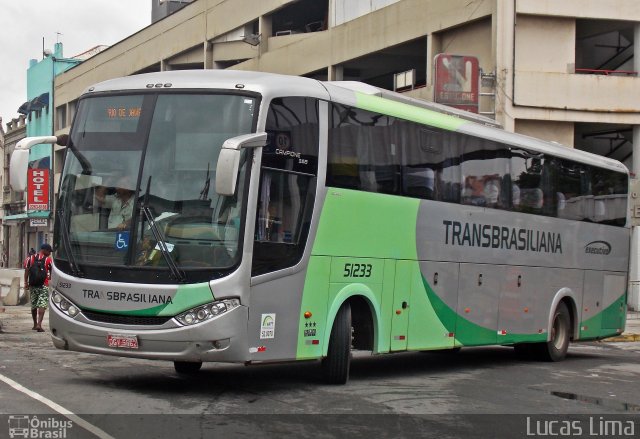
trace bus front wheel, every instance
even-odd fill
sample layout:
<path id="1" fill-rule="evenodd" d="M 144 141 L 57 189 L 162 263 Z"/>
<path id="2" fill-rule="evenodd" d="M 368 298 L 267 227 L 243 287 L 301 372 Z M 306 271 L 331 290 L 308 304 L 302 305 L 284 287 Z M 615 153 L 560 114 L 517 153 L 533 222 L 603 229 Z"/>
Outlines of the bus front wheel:
<path id="1" fill-rule="evenodd" d="M 571 319 L 569 311 L 565 303 L 560 302 L 554 313 L 549 341 L 533 345 L 534 352 L 538 358 L 544 361 L 549 361 L 554 362 L 563 360 L 567 353 L 571 335 Z"/>
<path id="2" fill-rule="evenodd" d="M 197 373 L 201 368 L 203 362 L 193 362 L 175 361 L 174 364 L 175 371 L 179 374 L 183 374 L 188 375 Z"/>
<path id="3" fill-rule="evenodd" d="M 339 310 L 336 316 L 331 332 L 329 342 L 327 355 L 322 361 L 322 372 L 324 381 L 330 384 L 345 384 L 348 380 L 351 356 L 351 332 L 352 328 L 351 309 L 349 303 L 344 303 Z"/>

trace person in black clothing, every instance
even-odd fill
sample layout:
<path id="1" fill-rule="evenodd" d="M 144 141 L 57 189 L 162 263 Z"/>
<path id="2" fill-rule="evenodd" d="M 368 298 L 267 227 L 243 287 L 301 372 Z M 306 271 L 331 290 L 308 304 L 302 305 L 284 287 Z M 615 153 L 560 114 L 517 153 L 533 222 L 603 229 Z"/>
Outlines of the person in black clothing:
<path id="1" fill-rule="evenodd" d="M 48 285 L 51 274 L 52 262 L 51 253 L 53 248 L 46 243 L 41 246 L 39 253 L 30 256 L 25 263 L 25 270 L 24 274 L 25 288 L 29 288 L 31 299 L 31 310 L 34 325 L 32 329 L 43 333 L 42 323 L 48 304 Z M 40 267 L 44 272 L 41 276 L 37 272 Z"/>

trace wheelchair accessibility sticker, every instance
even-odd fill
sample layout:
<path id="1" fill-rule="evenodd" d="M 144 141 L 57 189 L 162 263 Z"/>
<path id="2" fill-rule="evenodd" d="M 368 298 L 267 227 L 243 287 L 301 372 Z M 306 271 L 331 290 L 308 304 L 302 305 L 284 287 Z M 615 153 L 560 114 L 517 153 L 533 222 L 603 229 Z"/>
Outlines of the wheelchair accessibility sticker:
<path id="1" fill-rule="evenodd" d="M 116 235 L 116 239 L 114 245 L 116 251 L 124 251 L 128 250 L 130 233 L 129 231 L 125 231 L 121 232 L 117 232 Z"/>

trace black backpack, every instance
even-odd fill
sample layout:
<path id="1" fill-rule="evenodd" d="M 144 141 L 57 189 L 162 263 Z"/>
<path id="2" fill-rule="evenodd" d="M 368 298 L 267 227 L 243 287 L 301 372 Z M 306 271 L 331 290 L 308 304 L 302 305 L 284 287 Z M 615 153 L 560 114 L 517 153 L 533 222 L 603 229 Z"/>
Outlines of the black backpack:
<path id="1" fill-rule="evenodd" d="M 38 255 L 34 255 L 29 268 L 29 277 L 28 281 L 30 286 L 40 287 L 43 286 L 47 277 L 46 263 L 46 257 L 38 258 Z"/>

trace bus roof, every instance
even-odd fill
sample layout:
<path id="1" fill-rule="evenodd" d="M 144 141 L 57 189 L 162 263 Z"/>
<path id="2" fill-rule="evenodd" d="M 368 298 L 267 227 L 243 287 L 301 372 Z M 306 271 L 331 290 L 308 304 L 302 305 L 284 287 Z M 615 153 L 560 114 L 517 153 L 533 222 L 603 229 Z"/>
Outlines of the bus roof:
<path id="1" fill-rule="evenodd" d="M 280 96 L 308 96 L 381 113 L 509 145 L 580 162 L 621 172 L 628 173 L 628 169 L 621 163 L 615 160 L 569 147 L 523 135 L 506 131 L 495 121 L 489 118 L 431 102 L 413 98 L 355 81 L 330 81 L 322 82 L 308 78 L 270 73 L 233 70 L 186 70 L 150 73 L 123 77 L 102 82 L 86 89 L 83 95 L 98 92 L 157 89 L 224 89 L 257 92 L 267 99 Z"/>
<path id="2" fill-rule="evenodd" d="M 337 81 L 324 83 L 328 90 L 333 101 L 380 113 L 469 135 L 540 153 L 546 154 L 628 174 L 628 169 L 619 161 L 556 143 L 520 134 L 506 131 L 496 122 L 483 116 L 475 114 L 427 101 L 420 100 L 361 83 L 349 81 L 345 82 Z"/>
<path id="3" fill-rule="evenodd" d="M 200 90 L 213 89 L 247 91 L 259 93 L 266 98 L 278 96 L 308 96 L 328 100 L 329 96 L 326 90 L 319 81 L 303 77 L 283 75 L 270 73 L 233 70 L 182 70 L 150 73 L 135 75 L 104 81 L 86 89 L 83 94 L 95 92 L 103 92 L 129 90 L 166 89 L 196 89 Z"/>

